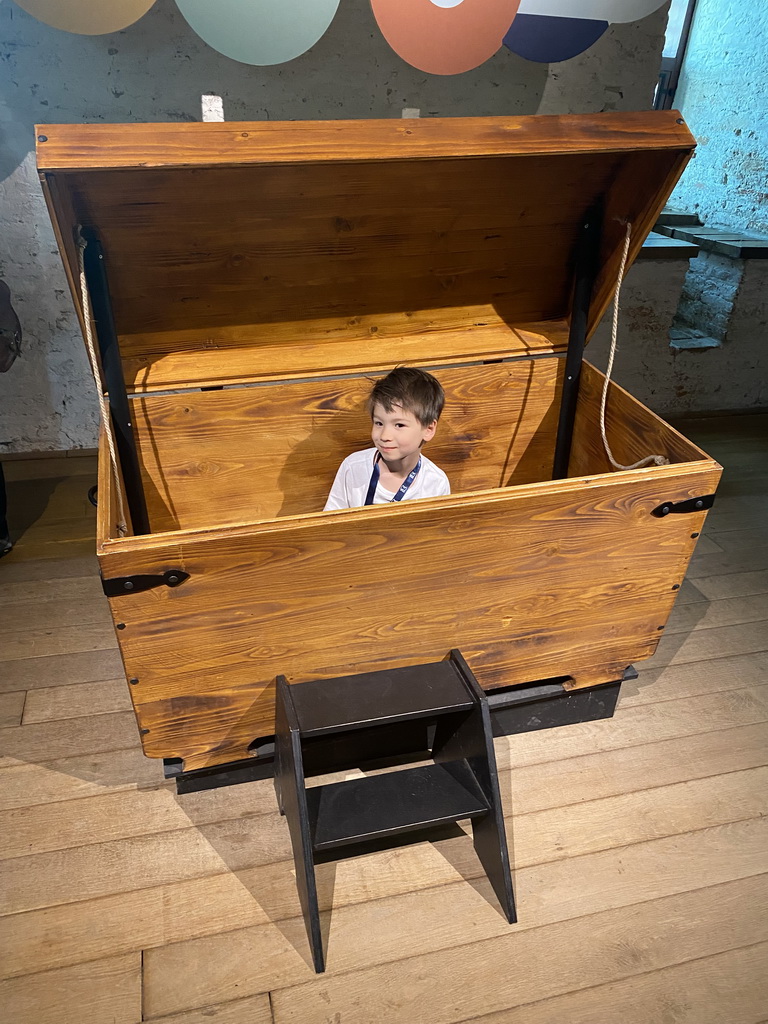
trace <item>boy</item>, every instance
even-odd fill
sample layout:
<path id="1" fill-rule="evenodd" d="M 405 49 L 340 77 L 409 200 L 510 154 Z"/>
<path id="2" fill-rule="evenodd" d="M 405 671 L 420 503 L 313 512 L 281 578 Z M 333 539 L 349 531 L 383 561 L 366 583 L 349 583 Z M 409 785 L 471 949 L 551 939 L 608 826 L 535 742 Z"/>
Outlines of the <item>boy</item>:
<path id="1" fill-rule="evenodd" d="M 398 367 L 374 384 L 368 402 L 372 420 L 372 439 L 375 447 L 352 454 L 341 463 L 324 510 L 331 510 L 446 495 L 450 493 L 450 485 L 445 473 L 420 452 L 422 445 L 433 438 L 444 403 L 444 394 L 440 383 L 429 373 L 416 368 Z"/>

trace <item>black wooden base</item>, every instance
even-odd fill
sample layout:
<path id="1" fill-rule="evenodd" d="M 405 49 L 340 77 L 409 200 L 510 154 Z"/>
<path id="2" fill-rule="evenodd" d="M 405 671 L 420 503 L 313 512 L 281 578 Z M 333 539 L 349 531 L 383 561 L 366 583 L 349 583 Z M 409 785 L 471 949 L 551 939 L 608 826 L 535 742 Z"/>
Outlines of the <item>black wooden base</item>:
<path id="1" fill-rule="evenodd" d="M 637 673 L 631 665 L 620 680 L 578 690 L 566 690 L 563 678 L 543 680 L 489 692 L 487 696 L 494 736 L 510 735 L 613 717 L 622 682 L 637 678 Z M 309 741 L 305 745 L 305 769 L 307 775 L 319 775 L 338 765 L 374 768 L 387 764 L 410 763 L 430 757 L 434 730 L 423 722 L 415 721 L 392 726 L 376 727 Z M 168 759 L 163 761 L 165 777 L 175 779 L 178 794 L 185 794 L 274 777 L 274 736 L 254 741 L 253 750 L 257 756 L 252 759 L 184 773 L 182 760 Z"/>

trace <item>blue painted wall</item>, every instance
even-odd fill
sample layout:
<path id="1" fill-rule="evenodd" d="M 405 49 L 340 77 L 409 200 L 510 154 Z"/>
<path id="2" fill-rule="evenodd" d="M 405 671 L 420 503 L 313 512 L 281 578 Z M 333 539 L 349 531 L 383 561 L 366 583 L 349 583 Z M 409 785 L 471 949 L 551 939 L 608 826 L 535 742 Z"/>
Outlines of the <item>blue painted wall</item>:
<path id="1" fill-rule="evenodd" d="M 681 110 L 698 142 L 698 149 L 671 201 L 674 205 L 696 211 L 708 226 L 721 226 L 756 233 L 768 233 L 768 2 L 764 0 L 698 0 L 687 52 L 674 105 Z"/>

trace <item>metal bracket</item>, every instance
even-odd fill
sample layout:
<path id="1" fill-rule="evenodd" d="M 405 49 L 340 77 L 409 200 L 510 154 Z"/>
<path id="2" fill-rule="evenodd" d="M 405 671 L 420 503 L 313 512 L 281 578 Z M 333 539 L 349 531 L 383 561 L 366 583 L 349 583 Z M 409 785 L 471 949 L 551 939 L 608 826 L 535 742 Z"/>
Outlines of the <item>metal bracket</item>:
<path id="1" fill-rule="evenodd" d="M 106 597 L 115 597 L 144 591 L 162 586 L 177 587 L 189 578 L 189 573 L 174 569 L 158 575 L 144 574 L 106 579 L 102 579 L 102 587 Z"/>
<path id="2" fill-rule="evenodd" d="M 708 510 L 713 506 L 715 498 L 715 494 L 701 496 L 674 503 L 672 502 L 666 502 L 653 509 L 651 513 L 654 517 L 662 518 L 670 514 L 685 514 Z"/>

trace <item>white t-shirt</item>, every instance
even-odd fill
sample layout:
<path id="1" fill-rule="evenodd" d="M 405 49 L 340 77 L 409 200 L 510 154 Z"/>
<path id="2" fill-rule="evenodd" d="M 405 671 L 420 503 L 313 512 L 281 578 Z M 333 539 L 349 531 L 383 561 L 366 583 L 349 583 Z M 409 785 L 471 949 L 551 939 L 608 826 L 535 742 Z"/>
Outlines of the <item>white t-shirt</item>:
<path id="1" fill-rule="evenodd" d="M 333 510 L 364 506 L 374 466 L 377 449 L 372 448 L 351 454 L 342 463 L 337 473 L 324 510 Z M 450 494 L 450 485 L 446 474 L 422 453 L 421 458 L 421 467 L 402 500 L 422 499 L 441 496 Z M 386 491 L 379 482 L 374 497 L 374 504 L 390 503 L 394 497 L 394 492 Z"/>

